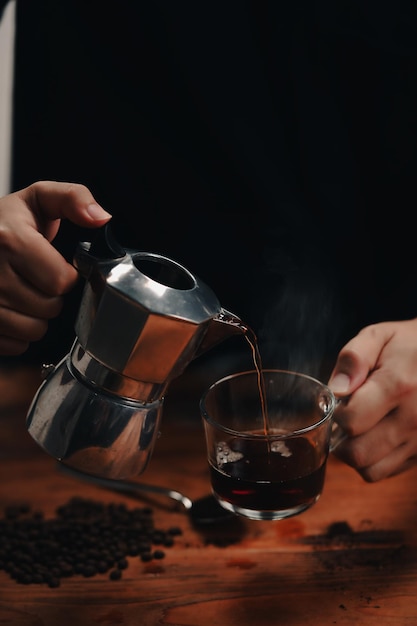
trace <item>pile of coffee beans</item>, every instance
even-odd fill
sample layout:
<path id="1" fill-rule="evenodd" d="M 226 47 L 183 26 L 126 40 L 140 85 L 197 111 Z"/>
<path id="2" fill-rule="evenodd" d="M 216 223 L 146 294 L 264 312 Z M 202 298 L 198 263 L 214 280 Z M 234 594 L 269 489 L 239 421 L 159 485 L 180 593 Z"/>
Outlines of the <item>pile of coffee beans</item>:
<path id="1" fill-rule="evenodd" d="M 175 536 L 182 533 L 178 526 L 163 530 L 155 528 L 152 509 L 148 507 L 130 509 L 123 503 L 104 503 L 76 496 L 57 509 L 53 518 L 46 518 L 42 512 L 32 510 L 28 504 L 9 506 L 0 520 L 0 569 L 5 571 L 19 584 L 46 584 L 50 587 L 59 587 L 61 579 L 76 575 L 90 577 L 106 573 L 111 580 L 121 580 L 123 571 L 128 567 L 130 558 L 138 558 L 144 562 L 166 557 L 164 549 L 173 545 Z"/>

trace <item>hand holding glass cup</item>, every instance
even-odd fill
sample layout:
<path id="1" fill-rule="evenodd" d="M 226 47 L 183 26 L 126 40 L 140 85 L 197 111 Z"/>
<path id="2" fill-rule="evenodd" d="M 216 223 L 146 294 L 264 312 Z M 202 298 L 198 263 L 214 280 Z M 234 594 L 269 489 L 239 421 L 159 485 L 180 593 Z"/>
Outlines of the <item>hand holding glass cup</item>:
<path id="1" fill-rule="evenodd" d="M 212 490 L 221 505 L 236 514 L 255 520 L 276 520 L 296 515 L 312 506 L 319 498 L 323 489 L 327 461 L 331 445 L 334 411 L 338 403 L 332 391 L 322 382 L 304 374 L 280 370 L 263 370 L 262 376 L 255 370 L 230 375 L 212 384 L 201 398 L 200 407 L 204 426 Z"/>

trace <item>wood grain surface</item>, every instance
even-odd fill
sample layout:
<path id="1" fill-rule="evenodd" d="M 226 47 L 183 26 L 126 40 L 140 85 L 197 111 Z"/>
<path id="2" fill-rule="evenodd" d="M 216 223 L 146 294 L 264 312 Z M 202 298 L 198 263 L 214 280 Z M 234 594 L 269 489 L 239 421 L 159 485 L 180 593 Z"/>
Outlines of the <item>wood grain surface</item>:
<path id="1" fill-rule="evenodd" d="M 121 580 L 112 581 L 106 573 L 88 578 L 78 575 L 63 579 L 58 588 L 50 588 L 45 584 L 19 584 L 0 570 L 0 625 L 27 626 L 273 626 L 325 626 L 329 625 L 414 626 L 417 622 L 417 469 L 375 485 L 364 483 L 354 471 L 333 458 L 329 460 L 324 494 L 313 508 L 297 517 L 277 522 L 257 522 L 236 518 L 217 527 L 195 528 L 185 511 L 164 498 L 136 499 L 110 492 L 67 475 L 32 440 L 25 430 L 25 415 L 31 398 L 39 383 L 39 374 L 29 368 L 0 369 L 0 512 L 10 505 L 26 502 L 49 517 L 74 495 L 105 502 L 125 503 L 129 507 L 152 506 L 156 526 L 162 529 L 178 526 L 181 530 L 172 547 L 165 548 L 165 559 L 146 563 L 132 556 Z M 187 402 L 187 389 L 181 388 L 172 398 L 162 419 L 161 432 L 151 463 L 138 480 L 179 490 L 193 499 L 208 494 L 209 486 L 202 427 L 196 402 Z"/>

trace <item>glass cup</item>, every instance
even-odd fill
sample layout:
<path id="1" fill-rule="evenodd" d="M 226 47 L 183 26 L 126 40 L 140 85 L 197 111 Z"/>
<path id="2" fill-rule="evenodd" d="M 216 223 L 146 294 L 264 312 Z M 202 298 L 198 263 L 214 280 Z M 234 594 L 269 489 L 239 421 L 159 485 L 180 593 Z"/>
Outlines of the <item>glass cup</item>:
<path id="1" fill-rule="evenodd" d="M 199 401 L 204 426 L 212 490 L 221 505 L 226 509 L 238 515 L 257 520 L 276 520 L 296 515 L 312 506 L 319 498 L 323 489 L 327 459 L 329 454 L 333 423 L 332 419 L 337 402 L 331 390 L 322 382 L 304 374 L 280 370 L 263 370 L 262 374 L 254 370 L 230 375 L 212 384 Z"/>

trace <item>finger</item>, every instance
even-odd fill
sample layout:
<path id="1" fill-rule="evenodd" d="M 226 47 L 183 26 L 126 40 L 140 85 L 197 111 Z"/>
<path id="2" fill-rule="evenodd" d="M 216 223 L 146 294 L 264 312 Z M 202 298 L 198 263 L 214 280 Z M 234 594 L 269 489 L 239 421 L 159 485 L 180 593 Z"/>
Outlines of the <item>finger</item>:
<path id="1" fill-rule="evenodd" d="M 1 314 L 1 309 L 12 310 L 28 316 L 43 319 L 51 319 L 58 316 L 62 309 L 63 303 L 62 297 L 58 296 L 50 296 L 44 293 L 17 274 L 8 267 L 9 271 L 4 270 L 0 278 L 0 316 Z M 33 264 L 30 264 L 27 269 L 33 270 Z M 53 287 L 48 279 L 47 287 Z M 13 289 L 9 288 L 12 284 Z"/>
<path id="2" fill-rule="evenodd" d="M 50 320 L 57 317 L 61 313 L 63 306 L 63 301 L 62 297 L 51 297 L 42 295 L 39 291 L 28 300 L 22 292 L 22 298 L 9 295 L 5 298 L 0 293 L 0 311 L 7 311 L 11 310 L 26 316 L 46 320 Z M 34 293 L 32 289 L 29 293 Z"/>
<path id="3" fill-rule="evenodd" d="M 0 335 L 0 355 L 5 356 L 18 356 L 24 353 L 29 347 L 29 342 L 24 341 Z"/>
<path id="4" fill-rule="evenodd" d="M 26 244 L 21 250 L 10 255 L 9 262 L 13 271 L 19 280 L 20 299 L 35 297 L 34 302 L 40 303 L 43 294 L 52 297 L 61 296 L 71 290 L 80 278 L 76 269 L 36 230 L 28 230 Z M 42 293 L 35 295 L 34 289 Z M 19 283 L 13 283 L 14 289 Z M 48 303 L 43 300 L 44 305 Z"/>
<path id="5" fill-rule="evenodd" d="M 414 449 L 409 453 L 407 448 L 409 447 L 405 444 L 398 449 L 388 458 L 381 465 L 374 468 L 369 468 L 368 472 L 369 476 L 368 482 L 374 482 L 386 478 L 392 477 L 404 472 L 413 467 L 417 464 L 417 451 Z"/>
<path id="6" fill-rule="evenodd" d="M 363 469 L 376 464 L 406 441 L 409 429 L 406 425 L 402 423 L 397 414 L 397 411 L 393 411 L 382 419 L 370 430 L 365 430 L 361 434 L 350 437 L 341 441 L 339 445 L 334 449 L 335 455 L 349 465 L 359 470 Z"/>
<path id="7" fill-rule="evenodd" d="M 6 309 L 0 309 L 0 336 L 28 343 L 40 340 L 45 334 L 49 325 L 46 320 L 39 319 L 24 315 L 18 312 Z"/>
<path id="8" fill-rule="evenodd" d="M 373 483 L 399 474 L 409 469 L 417 464 L 417 456 L 416 441 L 406 442 L 392 450 L 390 454 L 383 457 L 379 462 L 359 470 L 359 473 L 366 482 Z"/>

